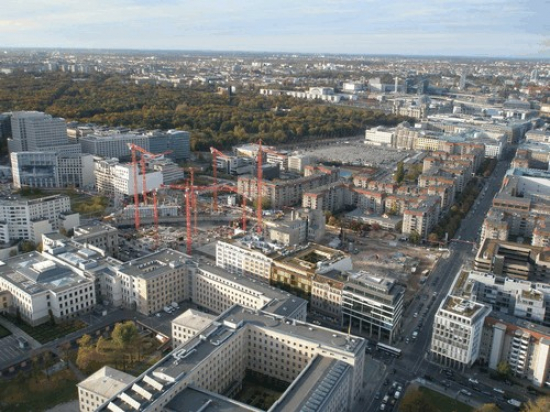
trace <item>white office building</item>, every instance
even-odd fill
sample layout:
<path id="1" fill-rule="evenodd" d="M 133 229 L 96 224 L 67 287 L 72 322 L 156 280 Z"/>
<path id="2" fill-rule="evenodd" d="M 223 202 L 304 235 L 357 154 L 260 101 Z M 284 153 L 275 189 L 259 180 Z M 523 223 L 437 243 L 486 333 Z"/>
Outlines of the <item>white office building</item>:
<path id="1" fill-rule="evenodd" d="M 365 145 L 378 146 L 395 147 L 395 142 L 396 136 L 395 129 L 389 129 L 382 126 L 378 126 L 378 127 L 367 129 L 365 133 Z"/>
<path id="2" fill-rule="evenodd" d="M 468 300 L 459 296 L 448 295 L 442 302 L 435 315 L 430 350 L 432 357 L 438 362 L 451 367 L 464 369 L 473 365 L 480 355 L 482 332 L 485 319 L 491 312 L 491 308 L 483 304 Z"/>
<path id="3" fill-rule="evenodd" d="M 62 154 L 51 151 L 43 151 L 39 152 L 11 152 L 11 161 L 14 187 L 19 188 L 24 187 L 47 188 L 67 187 L 88 188 L 94 186 L 94 165 L 92 156 L 85 154 Z"/>
<path id="4" fill-rule="evenodd" d="M 375 275 L 362 271 L 357 272 L 351 272 L 344 283 L 342 291 L 342 312 L 343 322 L 351 325 L 363 334 L 365 333 L 379 340 L 387 340 L 390 344 L 394 342 L 395 336 L 401 327 L 403 317 L 405 288 L 397 284 L 395 280 L 379 275 Z"/>
<path id="5" fill-rule="evenodd" d="M 56 231 L 61 228 L 69 230 L 79 225 L 79 214 L 71 212 L 70 197 L 62 195 L 54 195 L 30 200 L 14 198 L 0 199 L 0 242 L 7 243 L 18 239 L 29 240 L 37 244 L 41 241 L 42 234 Z"/>
<path id="6" fill-rule="evenodd" d="M 134 196 L 134 183 L 135 179 L 134 170 L 131 164 L 120 164 L 117 159 L 110 159 L 106 160 L 96 159 L 95 166 L 95 171 L 96 185 L 99 192 L 103 194 L 116 197 L 119 196 Z M 159 189 L 163 183 L 163 173 L 160 171 L 153 171 L 146 168 L 145 181 L 145 185 L 148 192 Z M 138 194 L 142 194 L 144 181 L 142 171 L 140 165 L 138 164 L 135 171 L 137 175 L 137 186 Z"/>
<path id="7" fill-rule="evenodd" d="M 277 254 L 264 242 L 260 242 L 250 237 L 246 237 L 241 239 L 219 239 L 216 245 L 216 265 L 226 270 L 231 273 L 236 273 L 251 277 L 269 283 L 273 258 Z"/>
<path id="8" fill-rule="evenodd" d="M 129 159 L 131 155 L 129 144 L 134 144 L 153 154 L 169 152 L 166 156 L 177 161 L 189 159 L 190 153 L 190 137 L 189 132 L 184 131 L 172 130 L 165 132 L 156 131 L 147 133 L 123 133 L 113 130 L 108 131 L 96 131 L 80 138 L 83 152 L 108 159 L 109 158 L 124 158 Z"/>
<path id="9" fill-rule="evenodd" d="M 13 112 L 11 118 L 12 137 L 8 142 L 9 153 L 18 152 L 54 151 L 58 153 L 80 153 L 81 149 L 79 144 L 70 144 L 67 133 L 67 128 L 65 120 L 60 118 L 55 118 L 42 112 L 30 111 Z"/>
<path id="10" fill-rule="evenodd" d="M 59 321 L 76 317 L 91 310 L 96 303 L 96 293 L 94 279 L 87 276 L 69 265 L 64 265 L 53 261 L 45 255 L 38 252 L 32 252 L 8 259 L 0 263 L 0 290 L 6 290 L 11 293 L 14 310 L 27 322 L 32 325 L 37 325 L 48 321 L 52 316 L 54 320 Z M 87 249 L 79 251 L 82 263 L 87 260 Z"/>

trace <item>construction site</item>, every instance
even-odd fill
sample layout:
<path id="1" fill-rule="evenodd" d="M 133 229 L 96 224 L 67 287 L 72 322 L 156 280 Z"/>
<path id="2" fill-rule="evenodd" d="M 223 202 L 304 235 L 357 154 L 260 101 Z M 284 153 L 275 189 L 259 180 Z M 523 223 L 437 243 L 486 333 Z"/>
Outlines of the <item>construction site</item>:
<path id="1" fill-rule="evenodd" d="M 146 171 L 148 159 L 158 156 L 133 145 L 129 148 L 132 152 L 133 202 L 108 218 L 119 228 L 127 241 L 128 259 L 166 246 L 192 255 L 197 249 L 211 258 L 215 252 L 216 239 L 233 237 L 245 232 L 252 233 L 261 238 L 269 228 L 284 216 L 284 210 L 263 210 L 263 199 L 251 199 L 238 193 L 237 186 L 229 181 L 224 173 L 223 179 L 218 179 L 219 170 L 225 170 L 224 161 L 230 161 L 229 156 L 212 147 L 212 185 L 196 185 L 194 168 L 187 169 L 184 184 L 167 184 L 150 191 L 147 186 Z M 342 238 L 339 234 L 339 229 L 329 227 L 318 242 L 351 253 L 354 270 L 361 270 L 393 278 L 407 287 L 406 300 L 411 301 L 422 285 L 428 280 L 431 269 L 444 252 L 440 250 L 414 246 L 401 241 L 398 233 L 384 230 L 372 230 L 366 233 L 347 231 Z M 254 193 L 262 193 L 263 155 L 277 156 L 273 149 L 263 147 L 261 141 L 257 146 L 257 153 L 249 159 L 249 168 L 256 177 Z"/>

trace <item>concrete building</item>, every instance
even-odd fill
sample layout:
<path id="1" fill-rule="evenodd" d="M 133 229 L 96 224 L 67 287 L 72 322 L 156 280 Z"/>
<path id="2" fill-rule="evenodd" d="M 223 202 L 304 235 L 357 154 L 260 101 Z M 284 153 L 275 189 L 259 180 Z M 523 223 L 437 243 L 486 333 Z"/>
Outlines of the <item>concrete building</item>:
<path id="1" fill-rule="evenodd" d="M 144 412 L 157 411 L 180 411 L 187 410 L 198 401 L 197 397 L 202 394 L 205 403 L 199 403 L 198 407 L 209 405 L 220 398 L 227 399 L 220 395 L 204 395 L 204 390 L 214 394 L 233 393 L 228 390 L 239 385 L 247 374 L 259 374 L 274 378 L 290 385 L 270 409 L 271 412 L 304 410 L 314 408 L 319 411 L 352 410 L 358 404 L 363 388 L 364 361 L 366 344 L 364 339 L 259 311 L 255 312 L 234 306 L 221 315 L 199 336 L 195 337 L 169 354 L 104 403 L 97 411 L 119 411 L 134 408 Z M 232 410 L 247 410 L 247 405 L 240 404 L 239 408 L 232 407 L 231 399 L 222 404 Z"/>
<path id="2" fill-rule="evenodd" d="M 515 377 L 527 379 L 533 385 L 537 387 L 547 387 L 550 381 L 550 328 L 534 324 L 530 321 L 499 314 L 499 316 L 490 316 L 486 318 L 483 331 L 480 361 L 484 363 L 492 370 L 498 370 L 498 366 L 502 361 L 510 366 L 511 372 Z"/>
<path id="3" fill-rule="evenodd" d="M 317 244 L 309 244 L 289 251 L 281 251 L 278 257 L 273 260 L 271 279 L 271 283 L 307 296 L 311 296 L 313 288 L 313 281 L 316 275 L 323 275 L 334 270 L 343 272 L 352 270 L 352 263 L 350 255 L 341 251 Z"/>
<path id="4" fill-rule="evenodd" d="M 430 350 L 432 358 L 443 365 L 461 369 L 470 368 L 480 355 L 481 347 L 482 330 L 485 319 L 490 313 L 491 309 L 485 305 L 457 296 L 449 295 L 442 302 L 436 313 L 434 321 Z"/>
<path id="5" fill-rule="evenodd" d="M 54 195 L 30 200 L 14 198 L 0 199 L 0 242 L 5 243 L 9 243 L 13 240 L 23 239 L 32 241 L 36 244 L 40 243 L 42 234 L 47 233 L 61 229 L 69 230 L 79 225 L 79 214 L 71 211 L 70 197 L 62 195 Z"/>
<path id="6" fill-rule="evenodd" d="M 236 239 L 221 239 L 217 241 L 216 248 L 216 265 L 226 270 L 231 273 L 237 273 L 269 283 L 273 259 L 276 255 L 275 250 L 267 243 L 254 238 L 250 236 Z"/>
<path id="7" fill-rule="evenodd" d="M 115 159 L 104 160 L 96 159 L 95 166 L 95 175 L 98 192 L 105 195 L 117 197 L 134 195 L 134 171 L 131 164 L 121 164 Z M 148 192 L 159 189 L 163 183 L 163 175 L 162 171 L 154 171 L 150 169 L 146 169 L 145 180 L 145 184 Z M 137 179 L 137 190 L 140 195 L 143 191 L 143 177 L 141 168 L 139 165 L 136 169 Z"/>
<path id="8" fill-rule="evenodd" d="M 272 287 L 265 283 L 239 275 L 229 273 L 221 268 L 209 265 L 197 264 L 190 266 L 191 281 L 190 298 L 199 308 L 215 313 L 221 313 L 237 303 L 247 308 L 255 310 L 263 310 L 270 313 L 295 319 L 305 321 L 307 313 L 307 301 L 295 296 Z"/>
<path id="9" fill-rule="evenodd" d="M 288 171 L 291 172 L 302 174 L 304 173 L 305 167 L 317 163 L 317 159 L 315 156 L 308 154 L 297 154 L 288 156 Z"/>
<path id="10" fill-rule="evenodd" d="M 267 237 L 272 241 L 284 247 L 294 246 L 308 242 L 319 242 L 325 234 L 325 216 L 321 210 L 305 208 L 298 208 L 280 217 L 278 216 L 273 219 L 266 218 L 263 222 L 267 232 Z"/>
<path id="11" fill-rule="evenodd" d="M 181 181 L 185 178 L 184 170 L 171 160 L 167 159 L 155 158 L 157 159 L 151 159 L 147 161 L 147 167 L 152 170 L 157 171 L 162 173 L 162 178 L 163 184 L 174 184 Z"/>
<path id="12" fill-rule="evenodd" d="M 367 145 L 378 146 L 395 147 L 395 130 L 387 128 L 382 126 L 378 126 L 378 127 L 367 129 L 365 133 L 365 144 Z"/>
<path id="13" fill-rule="evenodd" d="M 415 233 L 419 234 L 421 239 L 427 239 L 428 236 L 437 223 L 439 219 L 441 209 L 440 204 L 441 198 L 432 196 L 430 196 L 419 204 L 415 206 L 408 207 L 404 210 L 403 215 L 402 233 L 409 236 Z"/>
<path id="14" fill-rule="evenodd" d="M 13 152 L 10 154 L 12 169 L 14 187 L 18 188 L 25 187 L 48 188 L 67 187 L 88 188 L 92 187 L 94 183 L 93 172 L 93 156 L 84 154 L 62 154 L 52 151 L 42 151 L 40 152 Z"/>
<path id="15" fill-rule="evenodd" d="M 95 412 L 103 403 L 122 390 L 133 381 L 136 377 L 108 366 L 104 366 L 84 380 L 78 383 L 79 407 L 79 412 Z"/>
<path id="16" fill-rule="evenodd" d="M 189 276 L 186 261 L 190 259 L 188 255 L 169 249 L 164 249 L 122 264 L 118 268 L 114 268 L 122 286 L 122 304 L 143 314 L 149 315 L 163 310 L 164 307 L 174 302 L 182 302 L 190 296 L 191 280 Z"/>
<path id="17" fill-rule="evenodd" d="M 189 309 L 179 316 L 172 320 L 171 324 L 172 328 L 172 346 L 175 348 L 187 342 L 192 338 L 197 335 L 211 325 L 216 316 L 192 309 Z"/>
<path id="18" fill-rule="evenodd" d="M 294 206 L 302 203 L 303 192 L 325 185 L 339 181 L 339 172 L 337 169 L 323 168 L 315 168 L 308 171 L 308 167 L 306 167 L 306 176 L 296 179 L 272 181 L 263 181 L 262 186 L 262 196 L 269 204 L 271 208 L 281 208 L 284 206 Z M 256 177 L 246 176 L 248 177 L 239 177 L 237 184 L 238 193 L 250 199 L 256 199 L 258 186 Z"/>
<path id="19" fill-rule="evenodd" d="M 70 266 L 53 261 L 47 256 L 38 252 L 32 252 L 25 254 L 19 255 L 2 262 L 0 266 L 0 290 L 6 290 L 11 293 L 13 309 L 29 324 L 35 326 L 49 321 L 51 317 L 56 321 L 60 321 L 80 316 L 81 314 L 89 312 L 96 305 L 96 293 L 94 279 L 88 277 L 81 272 Z M 87 256 L 87 250 L 83 248 L 80 252 L 80 257 L 83 262 Z"/>
<path id="20" fill-rule="evenodd" d="M 74 233 L 73 240 L 86 245 L 92 245 L 105 251 L 110 256 L 117 257 L 119 250 L 118 229 L 109 225 L 101 223 L 96 225 L 80 226 L 74 228 Z"/>
<path id="21" fill-rule="evenodd" d="M 12 138 L 8 140 L 8 146 L 10 153 L 19 152 L 29 152 L 52 151 L 59 153 L 80 153 L 80 145 L 76 144 L 70 144 L 67 133 L 67 126 L 65 120 L 60 118 L 55 118 L 42 112 L 30 111 L 21 111 L 11 113 L 11 126 Z"/>
<path id="22" fill-rule="evenodd" d="M 397 284 L 395 280 L 361 271 L 359 272 L 350 272 L 342 291 L 342 307 L 343 323 L 350 325 L 361 334 L 365 333 L 379 340 L 387 340 L 390 344 L 394 342 L 396 335 L 401 327 L 403 317 L 405 288 Z"/>
<path id="23" fill-rule="evenodd" d="M 475 271 L 464 271 L 459 273 L 451 289 L 451 294 L 447 299 L 460 306 L 460 301 L 476 305 L 472 311 L 464 310 L 460 316 L 452 318 L 436 317 L 432 341 L 439 349 L 438 353 L 431 353 L 445 364 L 456 367 L 468 367 L 472 361 L 476 361 L 492 370 L 497 370 L 502 361 L 509 365 L 514 376 L 527 379 L 535 386 L 546 386 L 550 379 L 550 354 L 549 350 L 550 340 L 550 317 L 547 310 L 550 300 L 550 288 L 547 283 L 543 283 L 498 276 L 494 274 Z M 478 340 L 465 340 L 464 331 L 469 331 L 475 324 L 478 329 L 481 314 L 485 314 L 479 345 L 479 351 L 475 350 Z M 459 356 L 468 361 L 456 360 Z M 483 308 L 476 309 L 481 304 Z"/>
<path id="24" fill-rule="evenodd" d="M 162 153 L 170 151 L 166 156 L 178 161 L 187 160 L 190 155 L 190 137 L 188 132 L 182 131 L 170 130 L 166 132 L 132 133 L 131 132 L 123 133 L 119 131 L 110 130 L 105 132 L 97 131 L 80 138 L 83 152 L 108 159 L 112 158 L 129 159 L 131 155 L 131 152 L 128 145 L 133 143 L 152 153 Z"/>
<path id="25" fill-rule="evenodd" d="M 543 248 L 539 247 L 492 239 L 485 239 L 479 249 L 474 261 L 474 269 L 481 272 L 491 272 L 498 276 L 518 279 L 522 280 L 535 279 L 543 280 L 550 279 L 550 255 Z"/>
<path id="26" fill-rule="evenodd" d="M 302 196 L 302 207 L 324 211 L 337 212 L 343 209 L 347 205 L 352 204 L 352 196 L 347 184 L 342 182 L 337 182 L 331 184 L 314 188 L 304 192 Z"/>

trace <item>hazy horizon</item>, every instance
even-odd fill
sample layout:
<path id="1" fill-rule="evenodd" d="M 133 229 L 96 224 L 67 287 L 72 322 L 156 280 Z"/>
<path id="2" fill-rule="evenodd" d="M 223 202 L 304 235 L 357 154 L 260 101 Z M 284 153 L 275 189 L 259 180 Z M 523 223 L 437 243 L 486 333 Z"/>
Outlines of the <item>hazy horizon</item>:
<path id="1" fill-rule="evenodd" d="M 356 1 L 342 0 L 304 0 L 297 2 L 285 0 L 275 3 L 229 0 L 214 0 L 202 3 L 178 0 L 155 1 L 147 0 L 96 0 L 92 8 L 74 0 L 30 0 L 25 2 L 6 0 L 0 19 L 0 30 L 5 48 L 21 48 L 190 51 L 262 53 L 372 55 L 432 57 L 513 58 L 545 59 L 550 57 L 550 24 L 544 17 L 550 9 L 547 1 L 476 0 L 448 1 L 428 0 L 415 5 L 403 0 L 384 2 L 373 0 Z"/>

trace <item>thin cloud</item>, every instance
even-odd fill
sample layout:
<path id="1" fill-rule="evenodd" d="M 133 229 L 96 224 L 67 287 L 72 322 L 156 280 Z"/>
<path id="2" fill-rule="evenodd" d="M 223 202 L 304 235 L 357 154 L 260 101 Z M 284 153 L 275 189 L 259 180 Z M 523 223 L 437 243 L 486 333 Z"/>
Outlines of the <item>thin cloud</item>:
<path id="1" fill-rule="evenodd" d="M 15 47 L 75 47 L 197 49 L 269 51 L 423 54 L 496 54 L 517 55 L 549 53 L 547 42 L 548 24 L 546 17 L 547 0 L 424 0 L 411 6 L 410 0 L 379 1 L 333 0 L 282 0 L 275 2 L 244 0 L 210 0 L 206 2 L 186 0 L 95 0 L 91 4 L 76 0 L 4 0 L 0 25 L 3 45 Z"/>

